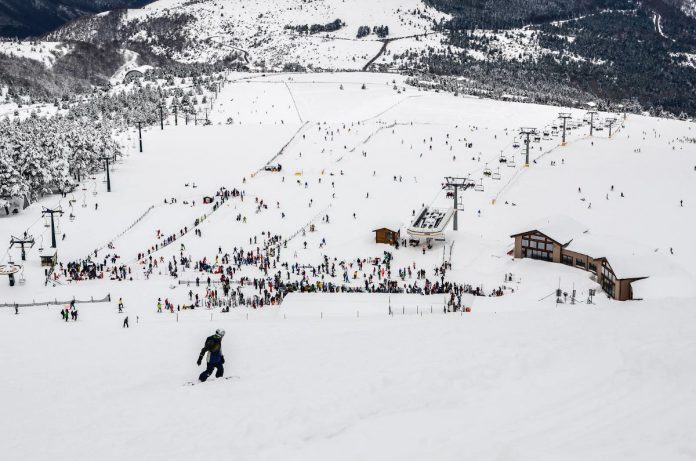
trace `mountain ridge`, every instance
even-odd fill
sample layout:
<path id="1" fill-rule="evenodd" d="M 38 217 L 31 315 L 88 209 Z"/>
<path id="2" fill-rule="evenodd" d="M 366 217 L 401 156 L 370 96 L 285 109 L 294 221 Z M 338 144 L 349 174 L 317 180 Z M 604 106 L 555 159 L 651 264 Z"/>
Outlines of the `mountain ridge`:
<path id="1" fill-rule="evenodd" d="M 56 29 L 73 20 L 89 15 L 117 8 L 140 7 L 155 0 L 60 0 L 56 1 L 44 0 L 0 0 L 0 37 L 12 37 L 23 38 L 40 36 Z"/>

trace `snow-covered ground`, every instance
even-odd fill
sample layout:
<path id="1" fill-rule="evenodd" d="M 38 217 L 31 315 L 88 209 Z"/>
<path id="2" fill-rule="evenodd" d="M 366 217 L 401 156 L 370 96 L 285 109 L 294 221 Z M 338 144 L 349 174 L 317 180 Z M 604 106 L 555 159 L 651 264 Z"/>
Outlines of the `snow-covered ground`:
<path id="1" fill-rule="evenodd" d="M 128 11 L 125 21 L 142 20 L 178 15 L 190 15 L 194 19 L 181 30 L 190 42 L 183 51 L 175 53 L 173 57 L 178 60 L 204 62 L 221 58 L 235 49 L 248 51 L 250 62 L 272 68 L 282 68 L 285 63 L 298 63 L 308 67 L 359 70 L 377 54 L 382 45 L 374 34 L 357 40 L 357 31 L 360 26 L 389 26 L 390 37 L 402 37 L 431 32 L 433 22 L 447 17 L 420 0 L 387 0 L 378 2 L 363 0 L 346 2 L 333 0 L 315 0 L 308 2 L 299 2 L 292 0 L 257 1 L 235 0 L 204 2 L 191 2 L 187 0 L 160 0 L 141 8 Z M 299 33 L 285 27 L 330 23 L 339 18 L 346 25 L 339 30 L 308 35 Z M 422 46 L 414 40 L 408 40 L 415 46 Z"/>
<path id="2" fill-rule="evenodd" d="M 70 49 L 70 46 L 60 42 L 26 40 L 28 41 L 0 41 L 0 53 L 10 56 L 35 60 L 41 62 L 48 68 L 52 67 L 57 57 L 67 53 Z"/>
<path id="3" fill-rule="evenodd" d="M 557 123 L 558 111 L 569 111 L 579 123 L 584 111 L 472 98 L 415 90 L 394 74 L 323 74 L 231 75 L 210 115 L 213 126 L 155 126 L 144 131 L 144 153 L 137 152 L 137 132 L 123 135 L 131 154 L 111 170 L 113 192 L 107 194 L 102 173 L 65 198 L 49 197 L 14 216 L 0 218 L 0 243 L 27 231 L 38 240 L 24 267 L 25 284 L 11 287 L 0 277 L 0 303 L 112 297 L 112 303 L 80 304 L 80 320 L 66 324 L 59 319 L 60 306 L 0 309 L 0 363 L 9 376 L 0 383 L 2 459 L 113 459 L 138 458 L 175 460 L 224 455 L 241 459 L 583 459 L 692 459 L 696 452 L 690 422 L 695 409 L 696 360 L 694 208 L 696 201 L 696 127 L 686 122 L 629 115 L 609 140 L 607 128 L 590 137 L 586 123 L 571 131 L 563 148 L 557 136 L 532 144 L 531 166 L 525 169 L 517 131 L 522 125 L 543 129 Z M 157 230 L 169 236 L 205 214 L 200 237 L 190 233 L 155 254 L 169 261 L 185 244 L 185 253 L 198 261 L 264 240 L 265 231 L 290 238 L 280 260 L 305 265 L 378 257 L 393 251 L 392 271 L 409 266 L 427 270 L 429 279 L 445 257 L 453 263 L 446 279 L 490 290 L 504 286 L 502 297 L 464 297 L 470 313 L 443 314 L 443 296 L 364 294 L 291 294 L 280 307 L 219 309 L 156 313 L 157 298 L 188 304 L 189 290 L 203 296 L 206 287 L 179 286 L 161 264 L 147 281 L 136 255 L 159 242 Z M 634 268 L 650 278 L 634 284 L 643 301 L 618 303 L 598 294 L 594 304 L 557 304 L 551 295 L 558 286 L 584 300 L 589 289 L 599 288 L 587 272 L 557 264 L 511 259 L 512 234 L 551 216 L 570 216 L 588 229 L 599 245 L 642 262 Z M 377 246 L 371 230 L 384 226 L 404 231 L 422 205 L 445 207 L 453 202 L 440 187 L 445 176 L 468 176 L 485 187 L 462 193 L 457 233 L 448 228 L 447 239 L 431 249 Z M 63 264 L 99 250 L 98 261 L 111 254 L 132 268 L 132 280 L 70 281 L 63 276 L 45 286 L 37 247 L 48 248 L 50 239 L 40 208 L 59 204 L 66 211 L 60 222 L 58 253 Z M 229 332 L 223 341 L 227 374 L 240 378 L 184 387 L 199 372 L 194 362 L 206 336 L 221 326 Z M 231 199 L 215 212 L 202 199 L 223 187 L 245 190 L 245 200 Z M 179 273 L 182 281 L 208 277 L 191 269 Z M 258 277 L 262 272 L 251 265 L 234 276 Z M 350 284 L 359 286 L 372 271 L 369 264 Z M 283 166 L 281 173 L 261 170 L 270 160 Z M 12 249 L 0 261 L 19 260 L 19 251 Z M 116 300 L 122 296 L 127 312 L 117 315 Z M 499 181 L 483 175 L 487 167 L 501 175 Z M 152 206 L 152 210 L 130 230 L 119 235 Z M 130 317 L 131 329 L 120 327 L 125 314 Z M 501 156 L 516 162 L 513 168 L 499 162 Z M 598 114 L 599 125 L 611 114 Z"/>

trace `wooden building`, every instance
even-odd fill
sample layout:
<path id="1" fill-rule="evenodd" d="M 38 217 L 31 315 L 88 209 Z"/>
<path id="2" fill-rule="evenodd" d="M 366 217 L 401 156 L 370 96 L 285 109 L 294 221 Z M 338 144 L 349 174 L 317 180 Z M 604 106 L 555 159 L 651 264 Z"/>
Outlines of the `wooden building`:
<path id="1" fill-rule="evenodd" d="M 394 231 L 390 229 L 386 228 L 380 228 L 372 231 L 375 233 L 375 242 L 379 244 L 383 244 L 394 245 L 399 241 L 400 237 L 400 231 Z"/>
<path id="2" fill-rule="evenodd" d="M 566 221 L 562 223 L 555 223 L 547 222 L 529 230 L 512 235 L 514 241 L 513 258 L 528 258 L 563 264 L 588 271 L 594 274 L 597 282 L 611 298 L 622 301 L 635 299 L 632 286 L 633 282 L 647 278 L 647 276 L 633 272 L 638 270 L 632 258 L 619 254 L 612 246 L 611 239 L 595 239 L 584 229 L 573 221 Z"/>
<path id="3" fill-rule="evenodd" d="M 42 267 L 52 267 L 56 265 L 57 263 L 57 252 L 55 251 L 48 251 L 48 252 L 40 254 L 41 264 Z"/>

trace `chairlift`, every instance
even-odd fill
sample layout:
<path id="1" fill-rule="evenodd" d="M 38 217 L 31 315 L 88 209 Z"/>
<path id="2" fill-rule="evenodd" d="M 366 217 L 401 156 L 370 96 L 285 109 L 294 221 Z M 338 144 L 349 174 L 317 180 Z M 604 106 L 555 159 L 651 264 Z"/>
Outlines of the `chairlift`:
<path id="1" fill-rule="evenodd" d="M 500 168 L 496 168 L 498 169 L 493 173 L 492 172 L 491 178 L 494 180 L 499 180 L 501 179 Z"/>
<path id="2" fill-rule="evenodd" d="M 507 162 L 507 167 L 514 168 L 516 165 L 515 160 L 513 155 Z"/>
<path id="3" fill-rule="evenodd" d="M 44 227 L 49 228 L 50 226 L 49 220 L 47 216 L 45 216 L 44 219 Z"/>
<path id="4" fill-rule="evenodd" d="M 507 163 L 508 160 L 507 159 L 503 154 L 502 152 L 501 152 L 499 160 L 499 163 Z"/>
<path id="5" fill-rule="evenodd" d="M 516 141 L 515 141 L 512 146 L 514 149 L 518 149 L 520 146 L 520 144 Z"/>
<path id="6" fill-rule="evenodd" d="M 490 168 L 489 168 L 487 163 L 486 163 L 484 168 L 483 173 L 485 176 L 491 176 L 492 172 Z"/>
<path id="7" fill-rule="evenodd" d="M 484 191 L 483 180 L 482 178 L 479 183 L 475 185 L 474 190 L 478 192 L 482 192 Z"/>

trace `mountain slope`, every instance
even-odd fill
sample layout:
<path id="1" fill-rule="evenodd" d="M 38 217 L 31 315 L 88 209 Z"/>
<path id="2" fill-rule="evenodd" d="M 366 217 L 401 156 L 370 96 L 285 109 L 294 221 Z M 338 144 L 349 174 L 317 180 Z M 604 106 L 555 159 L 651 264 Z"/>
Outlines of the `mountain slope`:
<path id="1" fill-rule="evenodd" d="M 0 37 L 17 37 L 38 36 L 50 31 L 70 21 L 83 16 L 115 8 L 134 7 L 141 6 L 153 0 L 60 0 L 56 1 L 48 0 L 0 0 Z"/>
<path id="2" fill-rule="evenodd" d="M 444 89 L 496 97 L 511 96 L 548 104 L 580 105 L 590 100 L 606 105 L 678 115 L 696 115 L 696 99 L 683 97 L 696 91 L 696 19 L 687 13 L 693 10 L 694 0 L 445 0 L 311 0 L 250 1 L 246 0 L 159 0 L 138 9 L 123 9 L 77 19 L 47 35 L 48 41 L 85 41 L 101 47 L 113 47 L 134 51 L 141 57 L 138 63 L 159 66 L 176 61 L 189 64 L 222 62 L 263 71 L 304 70 L 384 70 L 439 78 L 450 81 L 437 83 Z"/>

